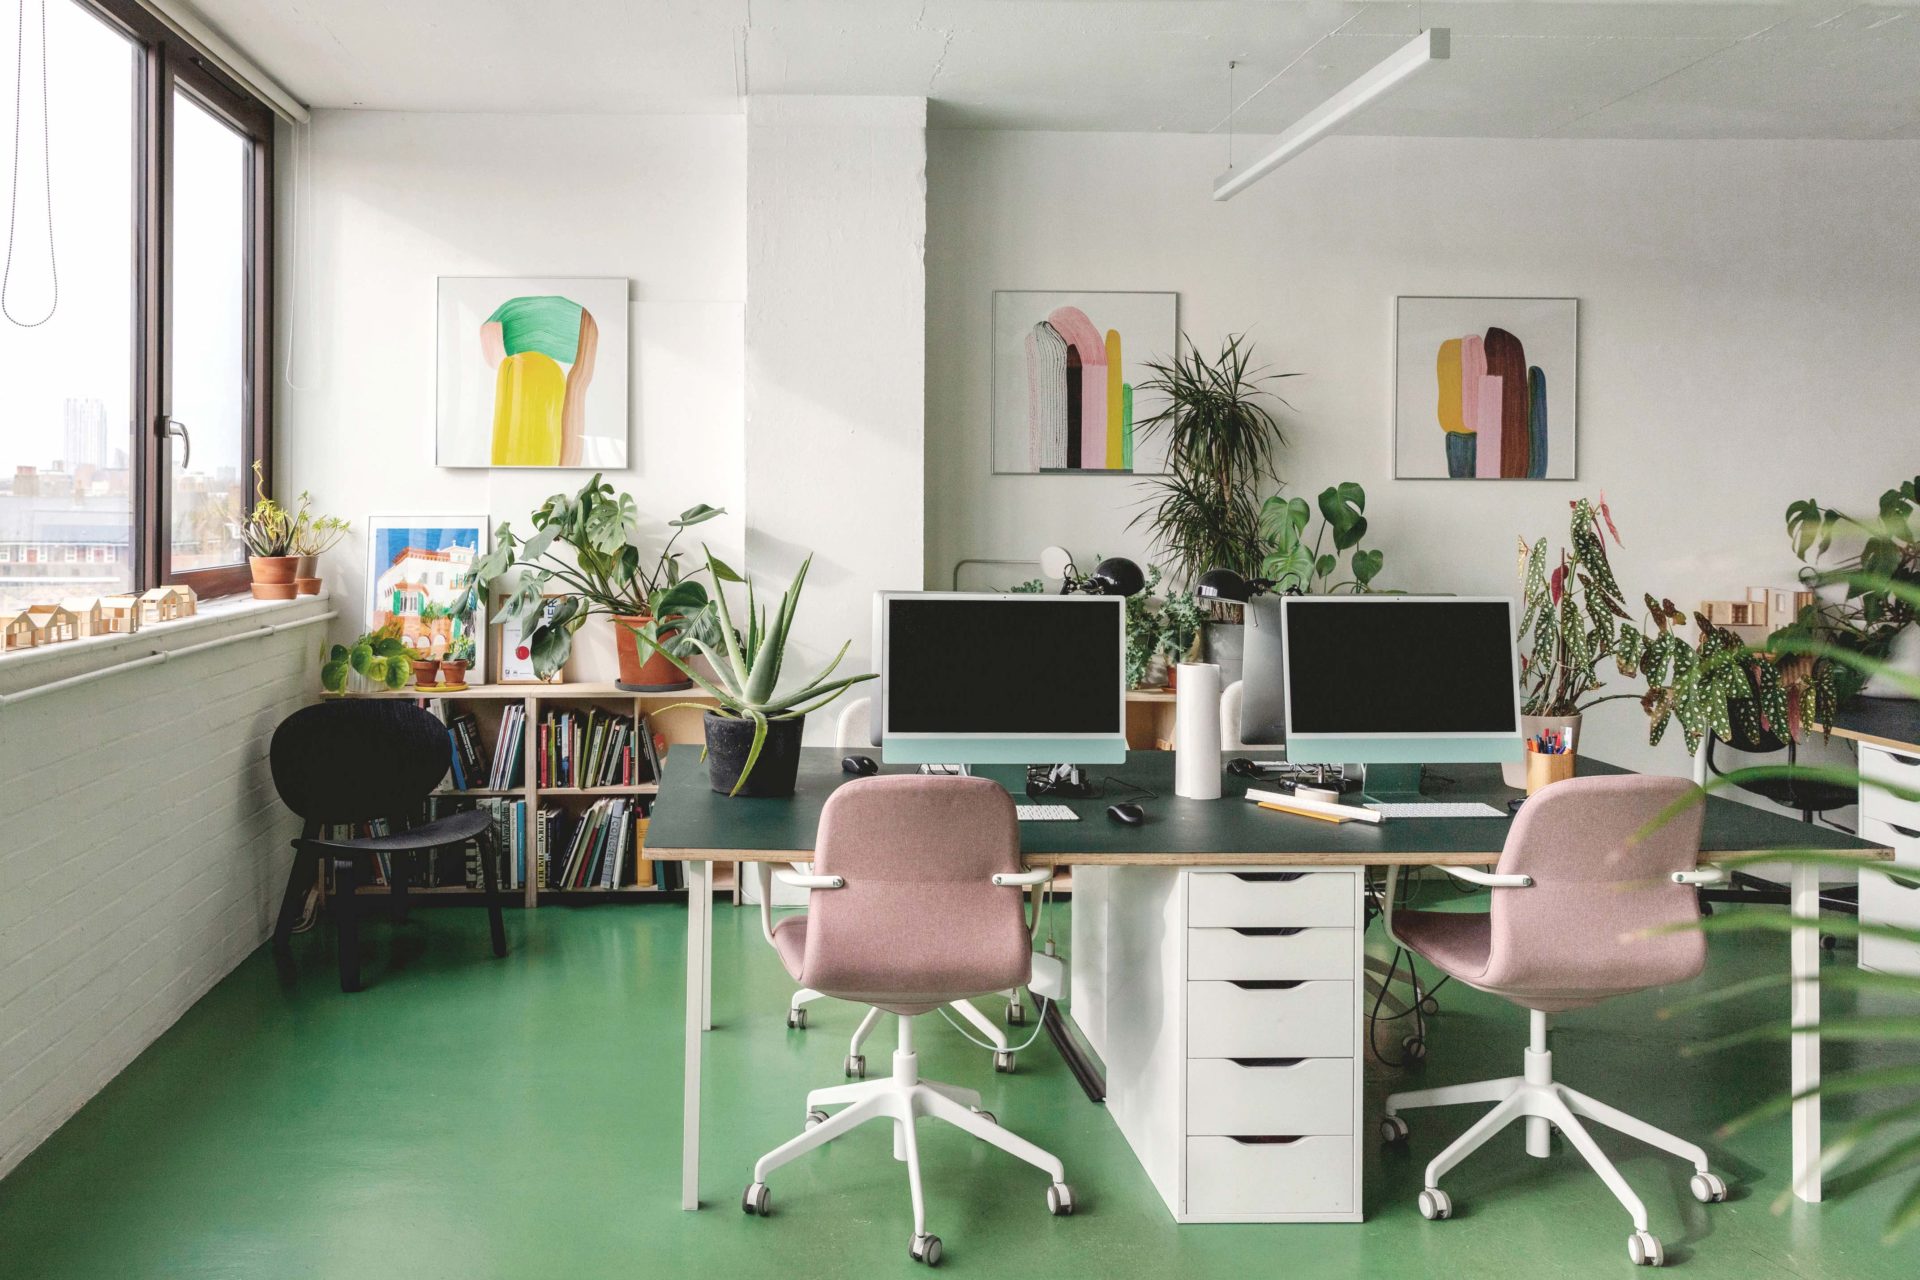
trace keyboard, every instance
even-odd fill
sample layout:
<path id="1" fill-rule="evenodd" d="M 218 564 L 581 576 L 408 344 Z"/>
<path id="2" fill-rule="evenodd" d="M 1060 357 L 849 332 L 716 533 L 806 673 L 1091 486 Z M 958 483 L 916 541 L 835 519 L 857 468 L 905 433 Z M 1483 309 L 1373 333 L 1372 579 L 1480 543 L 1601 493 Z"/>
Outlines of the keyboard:
<path id="1" fill-rule="evenodd" d="M 1373 803 L 1366 806 L 1389 819 L 1455 818 L 1503 818 L 1509 815 L 1503 810 L 1482 802 L 1401 802 L 1397 803 Z"/>
<path id="2" fill-rule="evenodd" d="M 1076 821 L 1080 816 L 1067 806 L 1058 804 L 1021 804 L 1016 806 L 1017 819 L 1021 821 Z"/>

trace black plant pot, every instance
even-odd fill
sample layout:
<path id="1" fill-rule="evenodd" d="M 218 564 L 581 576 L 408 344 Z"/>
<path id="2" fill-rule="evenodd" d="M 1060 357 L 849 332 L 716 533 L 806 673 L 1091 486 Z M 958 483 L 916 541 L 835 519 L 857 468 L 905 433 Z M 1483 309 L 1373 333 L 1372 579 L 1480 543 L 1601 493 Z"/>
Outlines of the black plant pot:
<path id="1" fill-rule="evenodd" d="M 758 759 L 737 794 L 746 797 L 785 797 L 794 794 L 805 717 L 792 719 L 770 721 Z M 703 716 L 711 790 L 724 794 L 732 793 L 751 752 L 755 723 L 750 719 L 725 716 L 709 711 Z"/>

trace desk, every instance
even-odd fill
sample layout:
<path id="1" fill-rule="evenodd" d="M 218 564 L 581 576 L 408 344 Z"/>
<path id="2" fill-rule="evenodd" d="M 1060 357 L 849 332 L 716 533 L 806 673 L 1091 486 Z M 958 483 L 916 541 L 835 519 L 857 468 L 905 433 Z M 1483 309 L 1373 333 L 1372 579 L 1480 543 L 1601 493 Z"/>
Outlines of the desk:
<path id="1" fill-rule="evenodd" d="M 1381 824 L 1329 824 L 1283 817 L 1243 802 L 1246 780 L 1227 776 L 1221 801 L 1184 800 L 1173 796 L 1171 752 L 1133 752 L 1104 778 L 1109 798 L 1069 803 L 1083 821 L 1021 824 L 1024 861 L 1030 867 L 1324 867 L 1486 865 L 1496 862 L 1511 822 L 1505 818 L 1401 819 Z M 796 796 L 786 799 L 729 799 L 710 791 L 704 765 L 690 752 L 669 755 L 650 826 L 647 851 L 651 858 L 685 861 L 689 894 L 682 1207 L 698 1209 L 702 1034 L 710 1028 L 712 867 L 717 862 L 804 861 L 812 855 L 820 811 L 832 791 L 852 778 L 839 770 L 839 752 L 813 748 L 803 750 Z M 1890 860 L 1892 849 L 1718 797 L 1709 799 L 1702 837 L 1702 861 L 1802 847 L 1851 852 L 1866 860 Z M 1819 1200 L 1820 1102 L 1817 1095 L 1794 1105 L 1792 1124 L 1793 1172 L 1804 1199 Z M 1809 927 L 1791 934 L 1789 956 L 1795 1021 L 1818 1019 L 1818 930 Z M 1502 803 L 1514 793 L 1501 786 L 1496 765 L 1446 765 L 1433 770 L 1456 780 L 1441 798 Z M 1136 829 L 1108 822 L 1103 810 L 1126 786 L 1142 786 L 1159 797 L 1144 801 L 1149 821 Z M 1792 1080 L 1796 1092 L 1819 1080 L 1819 1036 L 1809 1033 L 1791 1038 Z M 1792 886 L 1795 914 L 1817 917 L 1817 871 L 1795 865 Z M 1025 783 L 1022 769 L 986 767 L 975 772 L 1018 788 Z M 1613 766 L 1581 758 L 1581 774 L 1623 772 Z"/>
<path id="2" fill-rule="evenodd" d="M 1839 711 L 1829 729 L 1832 735 L 1859 743 L 1860 831 L 1864 838 L 1893 847 L 1895 864 L 1912 869 L 1913 875 L 1859 877 L 1859 914 L 1864 921 L 1920 930 L 1920 802 L 1903 797 L 1920 791 L 1920 701 L 1860 697 Z M 1862 937 L 1859 946 L 1859 965 L 1865 969 L 1920 975 L 1920 945 L 1883 937 Z"/>

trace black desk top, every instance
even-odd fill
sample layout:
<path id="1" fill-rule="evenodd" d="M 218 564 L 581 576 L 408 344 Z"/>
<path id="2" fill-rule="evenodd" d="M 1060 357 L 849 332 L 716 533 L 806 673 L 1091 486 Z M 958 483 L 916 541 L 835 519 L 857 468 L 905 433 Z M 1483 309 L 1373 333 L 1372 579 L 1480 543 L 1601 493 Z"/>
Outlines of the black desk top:
<path id="1" fill-rule="evenodd" d="M 1879 746 L 1920 754 L 1920 702 L 1901 699 L 1859 697 L 1844 706 L 1834 718 L 1831 729 L 1834 734 Z"/>
<path id="2" fill-rule="evenodd" d="M 1110 770 L 1088 769 L 1104 793 L 1098 800 L 1064 801 L 1082 820 L 1021 823 L 1023 853 L 1036 865 L 1485 865 L 1497 860 L 1511 822 L 1508 817 L 1393 819 L 1378 825 L 1354 821 L 1338 825 L 1264 810 L 1242 799 L 1250 781 L 1226 775 L 1221 800 L 1187 800 L 1173 795 L 1173 752 L 1142 751 Z M 811 856 L 821 808 L 832 791 L 855 776 L 841 772 L 839 750 L 804 748 L 796 795 L 786 799 L 729 798 L 711 790 L 700 754 L 683 748 L 669 753 L 647 836 L 647 856 L 664 860 L 801 861 Z M 1703 853 L 1728 856 L 1796 848 L 1857 852 L 1867 859 L 1891 857 L 1887 849 L 1787 815 L 1710 797 L 1702 841 Z M 1428 767 L 1428 798 L 1440 801 L 1485 801 L 1501 808 L 1518 793 L 1503 786 L 1496 765 L 1449 764 Z M 1139 827 L 1123 826 L 1105 817 L 1108 804 L 1135 799 L 1148 815 Z M 1008 786 L 1024 802 L 1024 768 L 1002 765 L 973 771 Z M 1582 757 L 1577 766 L 1581 775 L 1625 772 L 1614 766 Z M 895 766 L 883 772 L 912 772 L 914 766 Z"/>

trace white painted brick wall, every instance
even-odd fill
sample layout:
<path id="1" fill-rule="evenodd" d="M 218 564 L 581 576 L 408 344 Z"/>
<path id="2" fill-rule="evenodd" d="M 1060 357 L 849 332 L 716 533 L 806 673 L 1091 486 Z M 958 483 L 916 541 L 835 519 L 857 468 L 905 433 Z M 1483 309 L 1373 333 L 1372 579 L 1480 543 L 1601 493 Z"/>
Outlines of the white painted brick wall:
<path id="1" fill-rule="evenodd" d="M 269 935 L 298 825 L 277 800 L 266 761 L 271 732 L 284 717 L 315 698 L 321 625 L 237 643 L 0 708 L 0 1176 L 12 1169 Z M 214 637 L 221 631 L 211 625 L 114 655 L 115 659 Z M 219 626 L 238 630 L 324 611 L 317 604 Z"/>

